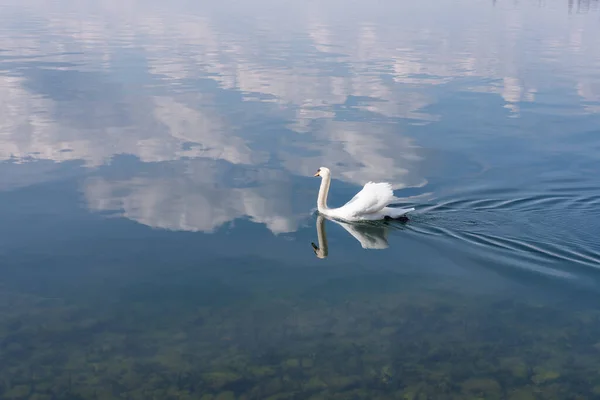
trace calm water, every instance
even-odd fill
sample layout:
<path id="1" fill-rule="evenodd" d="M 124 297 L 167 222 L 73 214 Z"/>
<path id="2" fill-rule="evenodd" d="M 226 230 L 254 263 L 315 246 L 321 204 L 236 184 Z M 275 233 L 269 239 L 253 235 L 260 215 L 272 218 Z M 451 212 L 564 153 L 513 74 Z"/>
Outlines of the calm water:
<path id="1" fill-rule="evenodd" d="M 0 0 L 0 398 L 43 400 L 101 399 L 180 400 L 321 399 L 600 399 L 600 13 L 597 1 L 310 1 L 78 1 Z M 329 204 L 342 205 L 369 180 L 392 182 L 407 206 L 417 208 L 408 222 L 353 226 L 318 218 L 315 211 L 319 179 L 311 177 L 319 166 L 329 166 L 334 176 Z"/>

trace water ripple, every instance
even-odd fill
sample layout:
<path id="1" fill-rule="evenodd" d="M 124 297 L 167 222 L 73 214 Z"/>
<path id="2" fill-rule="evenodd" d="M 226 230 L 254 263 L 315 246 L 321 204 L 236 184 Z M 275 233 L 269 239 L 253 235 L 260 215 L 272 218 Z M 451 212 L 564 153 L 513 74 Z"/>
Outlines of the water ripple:
<path id="1" fill-rule="evenodd" d="M 420 207 L 423 211 L 459 211 L 463 210 L 482 211 L 535 211 L 542 210 L 551 212 L 556 211 L 563 211 L 572 208 L 577 208 L 581 210 L 586 210 L 595 211 L 600 203 L 600 195 L 596 194 L 588 195 L 573 194 L 565 195 L 535 194 L 531 194 L 525 197 L 509 198 L 494 198 L 476 199 L 466 198 L 443 201 L 433 204 L 429 203 L 421 204 Z"/>
<path id="2" fill-rule="evenodd" d="M 414 223 L 408 224 L 408 229 L 418 234 L 446 238 L 450 241 L 458 240 L 469 245 L 471 249 L 478 248 L 480 253 L 495 257 L 502 253 L 504 258 L 512 260 L 511 265 L 522 265 L 552 266 L 561 270 L 574 266 L 588 267 L 600 272 L 600 248 L 594 238 L 599 226 L 595 221 L 600 203 L 599 188 L 590 186 L 579 190 L 555 190 L 548 193 L 532 193 L 512 198 L 504 198 L 500 196 L 463 197 L 428 203 L 420 206 L 421 212 L 415 216 Z M 515 224 L 521 225 L 515 230 Z"/>

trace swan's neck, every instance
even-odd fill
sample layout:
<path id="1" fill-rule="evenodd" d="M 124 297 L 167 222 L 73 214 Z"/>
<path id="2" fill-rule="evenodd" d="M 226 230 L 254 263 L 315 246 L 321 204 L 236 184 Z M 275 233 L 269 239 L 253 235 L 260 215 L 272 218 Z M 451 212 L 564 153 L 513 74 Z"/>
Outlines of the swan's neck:
<path id="1" fill-rule="evenodd" d="M 328 210 L 327 201 L 328 193 L 330 186 L 331 178 L 328 176 L 323 177 L 321 183 L 318 195 L 317 203 L 317 207 L 319 212 L 324 212 Z"/>

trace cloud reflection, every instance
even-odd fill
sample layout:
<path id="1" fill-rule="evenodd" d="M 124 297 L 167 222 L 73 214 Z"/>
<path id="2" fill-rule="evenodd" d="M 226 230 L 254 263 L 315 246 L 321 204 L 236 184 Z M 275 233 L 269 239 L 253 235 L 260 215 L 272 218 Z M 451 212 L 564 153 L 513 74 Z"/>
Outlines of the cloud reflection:
<path id="1" fill-rule="evenodd" d="M 298 216 L 292 211 L 290 190 L 280 193 L 286 186 L 283 174 L 275 173 L 280 176 L 262 177 L 259 186 L 246 188 L 234 188 L 221 186 L 218 181 L 220 176 L 218 164 L 207 161 L 202 161 L 189 166 L 196 171 L 188 173 L 170 172 L 161 176 L 143 177 L 138 176 L 116 181 L 101 177 L 91 178 L 86 181 L 83 190 L 90 208 L 95 211 L 116 211 L 117 215 L 125 217 L 151 227 L 174 230 L 212 232 L 224 224 L 239 218 L 247 217 L 253 222 L 263 224 L 275 234 L 295 231 L 298 226 Z"/>
<path id="2" fill-rule="evenodd" d="M 275 233 L 292 232 L 307 209 L 293 205 L 296 178 L 311 175 L 317 165 L 331 165 L 338 179 L 359 186 L 370 180 L 388 180 L 398 188 L 423 185 L 417 141 L 406 134 L 408 126 L 435 123 L 440 117 L 433 110 L 438 98 L 436 87 L 466 80 L 460 90 L 496 94 L 514 116 L 519 116 L 521 103 L 534 101 L 550 84 L 519 59 L 539 59 L 536 69 L 565 68 L 565 57 L 575 57 L 576 65 L 598 65 L 597 38 L 589 35 L 584 19 L 555 25 L 551 33 L 539 26 L 523 27 L 524 18 L 515 11 L 496 6 L 493 16 L 488 15 L 490 5 L 478 5 L 471 11 L 483 17 L 466 28 L 449 24 L 443 13 L 459 19 L 467 4 L 442 3 L 429 12 L 412 3 L 413 13 L 398 13 L 394 23 L 376 10 L 358 7 L 333 24 L 330 18 L 337 2 L 313 4 L 291 21 L 278 20 L 277 15 L 240 8 L 233 11 L 215 4 L 183 11 L 177 1 L 168 9 L 157 3 L 141 9 L 130 2 L 103 1 L 75 8 L 65 3 L 57 9 L 31 1 L 26 12 L 16 5 L 0 18 L 7 21 L 19 17 L 27 28 L 6 28 L 0 39 L 0 83 L 0 160 L 23 162 L 34 160 L 81 161 L 90 169 L 109 169 L 113 159 L 123 154 L 134 155 L 141 163 L 162 164 L 170 173 L 151 175 L 137 171 L 119 179 L 96 172 L 82 186 L 90 209 L 116 213 L 149 226 L 168 229 L 210 232 L 242 216 L 263 224 Z M 571 88 L 585 103 L 585 112 L 598 112 L 598 91 L 592 76 L 579 70 L 569 74 Z M 239 165 L 253 175 L 250 181 L 230 182 L 222 172 Z M 535 38 L 541 29 L 551 37 L 526 51 L 519 43 Z M 554 21 L 556 12 L 525 7 L 523 12 L 544 12 L 543 21 Z M 248 13 L 261 16 L 259 23 L 248 20 Z"/>

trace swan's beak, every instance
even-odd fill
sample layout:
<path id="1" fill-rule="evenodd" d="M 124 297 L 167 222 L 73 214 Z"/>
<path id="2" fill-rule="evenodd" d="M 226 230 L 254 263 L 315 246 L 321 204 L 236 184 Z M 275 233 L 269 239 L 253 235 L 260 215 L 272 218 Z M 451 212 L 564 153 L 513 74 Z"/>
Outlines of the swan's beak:
<path id="1" fill-rule="evenodd" d="M 320 171 L 317 171 L 314 175 L 314 177 L 320 176 Z"/>

